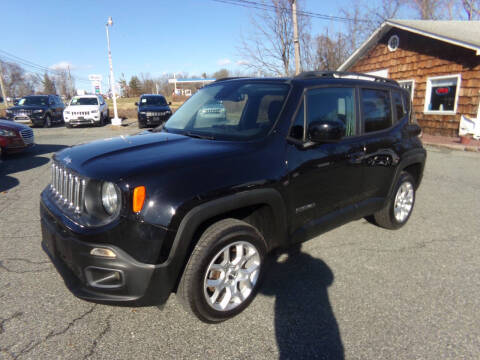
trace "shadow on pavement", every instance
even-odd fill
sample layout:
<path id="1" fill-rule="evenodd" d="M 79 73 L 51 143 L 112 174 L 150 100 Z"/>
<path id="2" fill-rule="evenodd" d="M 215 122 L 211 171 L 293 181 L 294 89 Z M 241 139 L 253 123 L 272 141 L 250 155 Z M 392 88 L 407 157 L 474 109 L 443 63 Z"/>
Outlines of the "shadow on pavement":
<path id="1" fill-rule="evenodd" d="M 0 192 L 9 190 L 20 184 L 19 180 L 13 177 L 8 175 L 29 170 L 46 164 L 50 161 L 50 157 L 40 156 L 42 155 L 56 152 L 66 147 L 65 145 L 43 144 L 38 144 L 26 152 L 15 154 L 7 154 L 0 162 Z"/>
<path id="2" fill-rule="evenodd" d="M 268 296 L 275 296 L 275 332 L 281 359 L 344 359 L 344 351 L 337 322 L 333 313 L 329 300 L 327 288 L 333 283 L 334 277 L 332 272 L 326 263 L 305 253 L 301 252 L 301 245 L 289 250 L 287 254 L 281 254 L 274 257 L 260 292 Z"/>

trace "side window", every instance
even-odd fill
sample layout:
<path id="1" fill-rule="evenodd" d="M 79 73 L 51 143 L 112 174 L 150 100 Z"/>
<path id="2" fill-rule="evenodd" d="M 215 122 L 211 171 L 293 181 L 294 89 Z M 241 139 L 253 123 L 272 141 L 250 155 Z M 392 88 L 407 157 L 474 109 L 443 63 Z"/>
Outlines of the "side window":
<path id="1" fill-rule="evenodd" d="M 290 130 L 290 137 L 295 138 L 293 139 L 303 140 L 304 136 L 304 123 L 305 119 L 304 112 L 304 103 L 302 99 L 302 103 L 301 106 L 298 111 L 294 122 Z"/>
<path id="2" fill-rule="evenodd" d="M 402 95 L 399 91 L 394 91 L 392 92 L 394 105 L 396 112 L 396 117 L 397 121 L 399 121 L 403 119 L 407 114 L 406 108 L 405 108 Z"/>
<path id="3" fill-rule="evenodd" d="M 308 128 L 308 124 L 315 121 L 340 121 L 345 124 L 346 132 L 346 136 L 352 136 L 356 134 L 355 98 L 355 88 L 331 88 L 329 87 L 310 90 L 307 95 L 307 130 Z"/>
<path id="4" fill-rule="evenodd" d="M 361 90 L 362 96 L 362 111 L 365 133 L 373 132 L 389 128 L 392 124 L 392 115 L 389 92 L 383 90 L 363 89 Z"/>

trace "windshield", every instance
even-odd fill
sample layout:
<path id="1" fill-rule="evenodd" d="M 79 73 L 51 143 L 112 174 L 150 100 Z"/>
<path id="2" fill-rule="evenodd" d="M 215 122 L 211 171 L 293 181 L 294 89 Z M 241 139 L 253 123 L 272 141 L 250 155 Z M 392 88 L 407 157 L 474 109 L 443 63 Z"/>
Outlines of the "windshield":
<path id="1" fill-rule="evenodd" d="M 45 106 L 48 105 L 48 97 L 46 96 L 31 96 L 22 98 L 18 101 L 18 105 L 22 106 L 35 105 Z"/>
<path id="2" fill-rule="evenodd" d="M 162 96 L 146 96 L 141 97 L 139 106 L 166 106 L 167 104 L 165 98 Z"/>
<path id="3" fill-rule="evenodd" d="M 72 99 L 70 103 L 71 106 L 80 105 L 98 105 L 98 99 L 94 97 L 83 98 L 79 97 L 76 97 Z"/>
<path id="4" fill-rule="evenodd" d="M 232 140 L 244 140 L 258 138 L 266 135 L 272 127 L 278 116 L 290 88 L 288 84 L 239 81 L 214 84 L 203 88 L 182 105 L 166 123 L 163 129 L 168 132 L 173 132 L 195 137 L 203 137 L 211 139 Z"/>

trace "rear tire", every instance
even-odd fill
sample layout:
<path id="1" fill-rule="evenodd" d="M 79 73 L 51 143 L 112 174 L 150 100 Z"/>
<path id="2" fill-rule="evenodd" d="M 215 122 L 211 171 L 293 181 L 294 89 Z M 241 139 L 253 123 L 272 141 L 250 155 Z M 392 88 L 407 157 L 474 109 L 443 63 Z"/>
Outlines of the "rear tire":
<path id="1" fill-rule="evenodd" d="M 186 310 L 192 313 L 204 322 L 213 323 L 224 321 L 235 316 L 244 310 L 253 300 L 256 294 L 264 272 L 265 264 L 266 246 L 264 238 L 256 228 L 242 221 L 235 219 L 225 219 L 211 225 L 201 236 L 191 255 L 181 279 L 177 292 L 177 296 Z"/>
<path id="2" fill-rule="evenodd" d="M 379 226 L 388 229 L 397 229 L 406 224 L 413 210 L 415 199 L 415 182 L 412 176 L 406 172 L 402 172 L 394 188 L 393 196 L 390 198 L 386 207 L 373 215 L 374 221 Z"/>

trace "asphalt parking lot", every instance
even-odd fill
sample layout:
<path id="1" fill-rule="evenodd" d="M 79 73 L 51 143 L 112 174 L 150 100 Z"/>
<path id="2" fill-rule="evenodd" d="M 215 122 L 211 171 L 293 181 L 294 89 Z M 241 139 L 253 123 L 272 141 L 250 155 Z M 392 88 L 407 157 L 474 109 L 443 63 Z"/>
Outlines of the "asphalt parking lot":
<path id="1" fill-rule="evenodd" d="M 137 132 L 135 124 L 118 130 L 109 127 L 69 129 L 62 127 L 35 130 L 37 146 L 26 154 L 13 156 L 0 164 L 0 359 L 149 359 L 210 358 L 265 359 L 279 358 L 374 359 L 479 359 L 480 350 L 480 154 L 430 148 L 423 183 L 417 195 L 415 210 L 408 224 L 399 231 L 382 230 L 363 220 L 351 223 L 305 243 L 299 254 L 282 257 L 272 265 L 260 294 L 246 311 L 232 320 L 216 325 L 203 324 L 183 310 L 173 294 L 164 307 L 132 308 L 97 305 L 76 299 L 68 290 L 40 246 L 41 238 L 38 207 L 40 191 L 49 183 L 49 163 L 52 153 L 66 146 L 100 138 Z"/>

